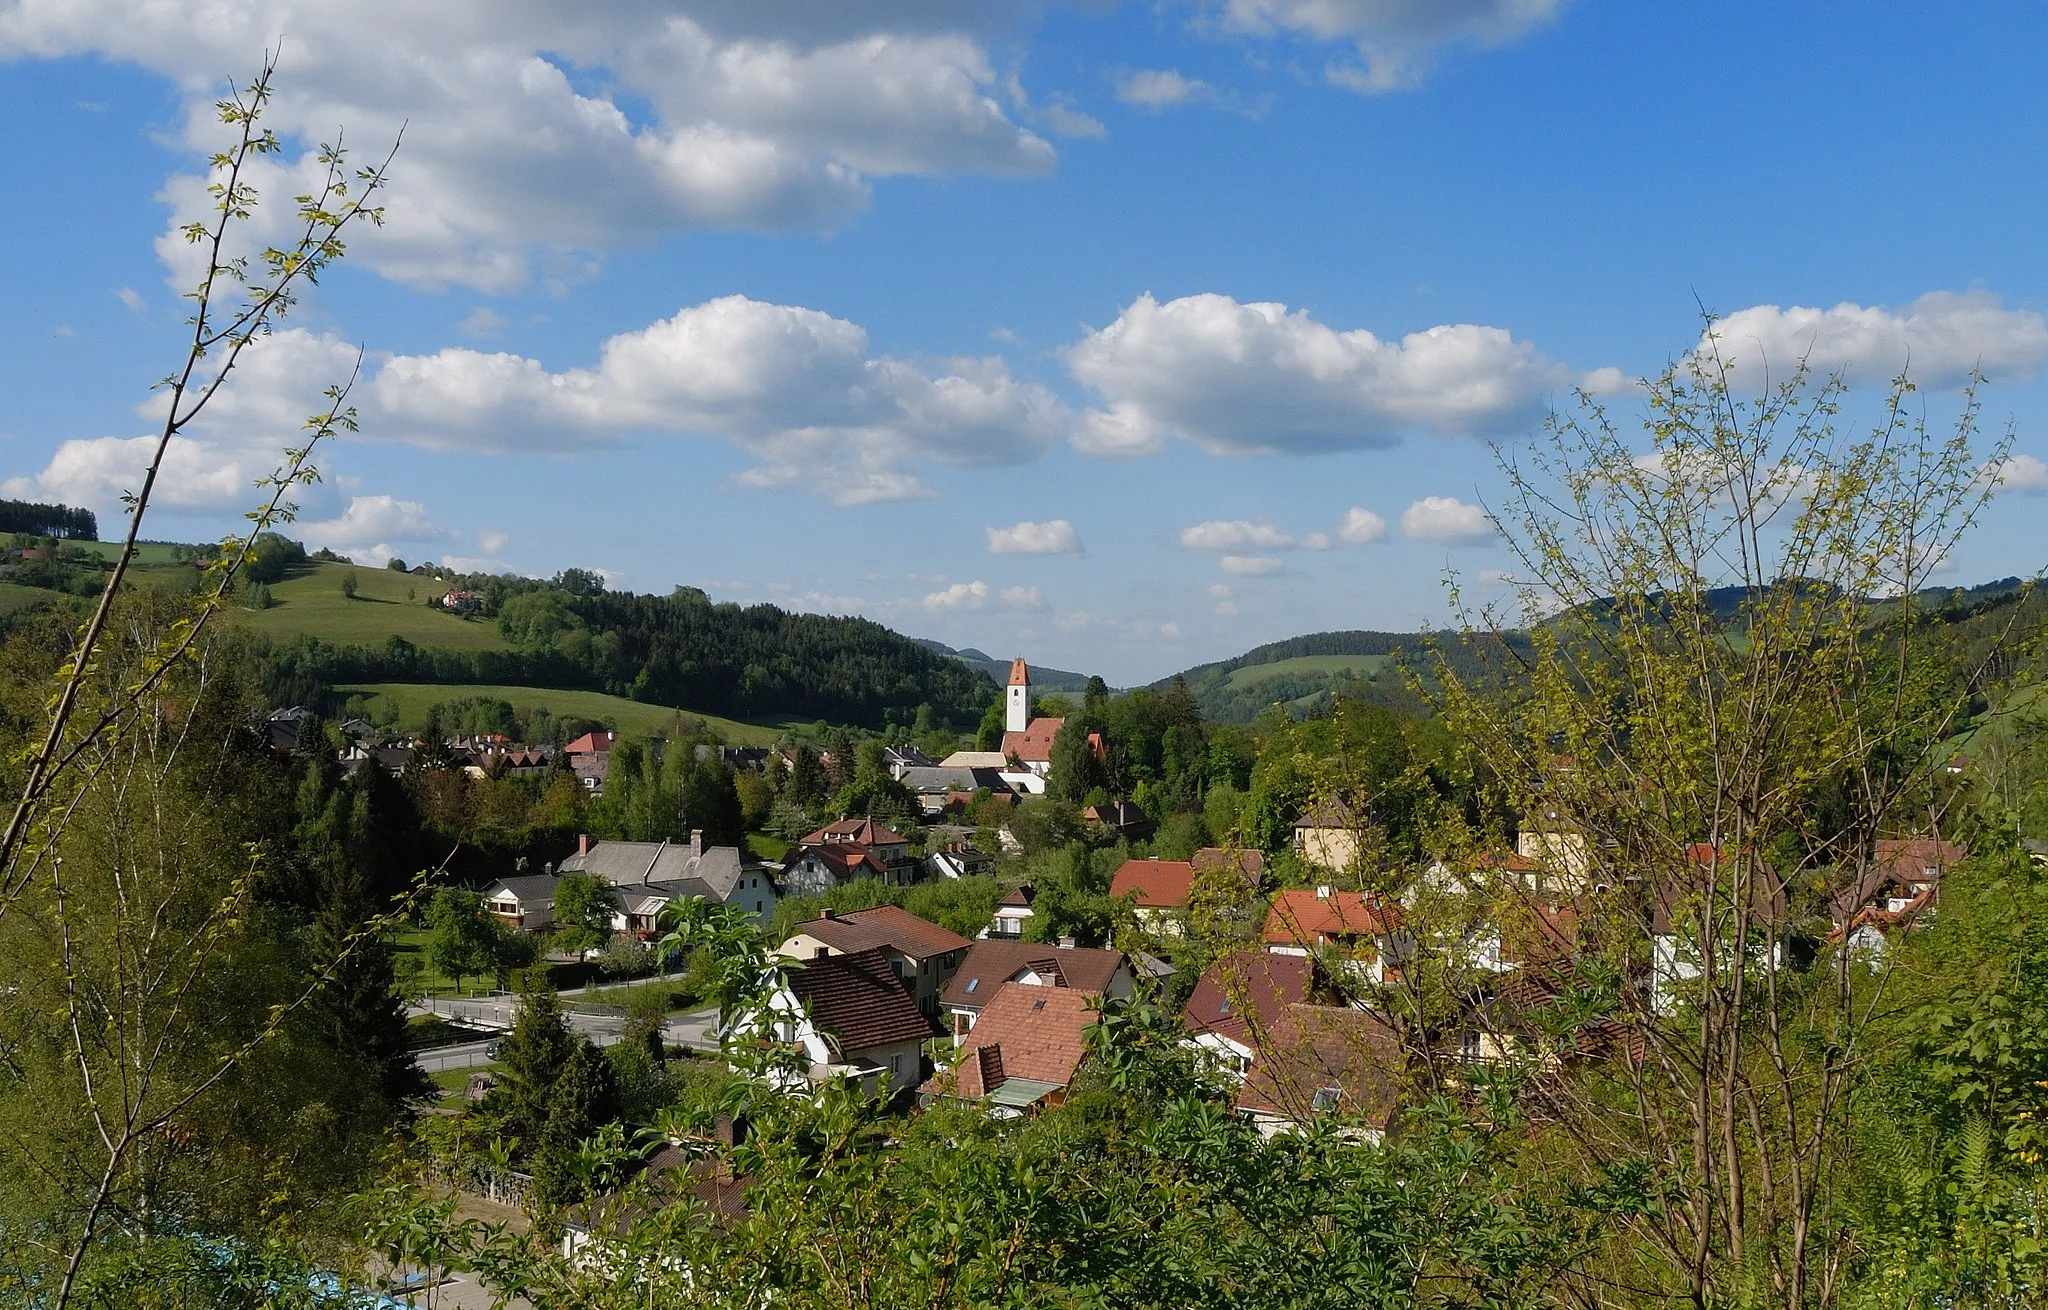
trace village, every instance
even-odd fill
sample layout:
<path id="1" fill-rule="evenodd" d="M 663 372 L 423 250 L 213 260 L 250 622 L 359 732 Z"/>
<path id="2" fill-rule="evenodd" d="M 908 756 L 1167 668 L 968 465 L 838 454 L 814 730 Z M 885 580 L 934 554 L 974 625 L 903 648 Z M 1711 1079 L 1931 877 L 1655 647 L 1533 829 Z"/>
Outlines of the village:
<path id="1" fill-rule="evenodd" d="M 1624 961 L 1622 1006 L 1652 1019 L 1675 1013 L 1700 970 L 1701 947 L 1685 904 L 1732 876 L 1737 854 L 1707 842 L 1685 845 L 1662 877 L 1605 883 L 1599 846 L 1564 810 L 1539 810 L 1508 845 L 1413 869 L 1396 885 L 1362 886 L 1380 826 L 1368 803 L 1333 794 L 1294 817 L 1284 859 L 1297 885 L 1283 885 L 1265 851 L 1240 844 L 1202 847 L 1183 860 L 1138 854 L 1113 868 L 1107 891 L 1120 917 L 1098 941 L 1047 930 L 1030 882 L 1002 882 L 986 923 L 958 932 L 891 904 L 821 911 L 763 940 L 780 1092 L 807 1095 L 837 1085 L 901 1114 L 944 1101 L 973 1105 L 1000 1121 L 1054 1110 L 1087 1074 L 1104 1008 L 1172 1000 L 1180 1042 L 1263 1137 L 1334 1124 L 1364 1143 L 1393 1132 L 1420 1085 L 1460 1087 L 1479 1069 L 1642 1059 L 1642 1032 L 1609 1013 L 1558 1031 L 1554 1014 L 1585 981 L 1580 960 Z M 704 837 L 639 842 L 579 836 L 573 854 L 483 886 L 482 905 L 507 932 L 547 942 L 566 884 L 597 885 L 612 940 L 657 949 L 683 915 L 715 909 L 766 934 L 784 899 L 824 897 L 865 880 L 894 891 L 949 880 L 993 880 L 1018 843 L 1007 822 L 980 828 L 961 820 L 1043 803 L 1062 720 L 1035 714 L 1029 666 L 1012 664 L 999 750 L 957 752 L 935 761 L 909 745 L 884 750 L 889 775 L 916 797 L 918 824 L 854 815 L 819 824 L 774 861 Z M 1900 933 L 1935 914 L 1943 872 L 1968 855 L 1962 844 L 1923 837 L 1879 841 L 1870 874 L 1833 894 L 1824 924 L 1797 916 L 1758 863 L 1747 952 L 1779 961 L 1828 943 L 1876 964 Z M 555 749 L 474 736 L 432 744 L 443 765 L 481 779 L 567 768 L 579 788 L 601 796 L 618 733 L 591 730 Z M 345 725 L 344 768 L 416 768 L 419 740 L 384 741 L 361 723 Z M 654 1155 L 645 1169 L 681 1168 L 691 1187 L 743 1207 L 746 1182 L 686 1151 Z M 1157 827 L 1140 808 L 1116 799 L 1085 808 L 1088 829 L 1125 849 Z M 697 745 L 739 771 L 794 770 L 795 750 Z M 736 1016 L 707 1015 L 695 1054 L 717 1058 Z M 497 1078 L 480 1055 L 463 1099 L 488 1104 Z M 1424 986 L 1448 997 L 1421 1031 L 1411 1019 Z M 517 1026 L 518 998 L 501 992 L 486 1012 L 503 1028 Z M 572 1222 L 566 1242 L 589 1260 L 604 1237 Z M 492 1193 L 523 1187 L 517 1168 L 496 1175 Z M 295 724 L 288 711 L 271 717 L 280 744 Z"/>

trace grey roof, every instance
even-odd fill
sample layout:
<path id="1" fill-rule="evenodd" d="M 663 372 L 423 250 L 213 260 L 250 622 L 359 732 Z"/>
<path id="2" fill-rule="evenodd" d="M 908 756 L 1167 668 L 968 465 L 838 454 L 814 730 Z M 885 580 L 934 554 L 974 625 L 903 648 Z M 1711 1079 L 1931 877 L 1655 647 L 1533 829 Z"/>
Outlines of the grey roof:
<path id="1" fill-rule="evenodd" d="M 700 883 L 703 890 L 684 894 L 723 902 L 728 899 L 741 878 L 742 862 L 739 850 L 733 847 L 710 847 L 695 855 L 687 843 L 602 841 L 592 844 L 587 853 L 571 855 L 561 862 L 559 871 L 590 873 L 625 889 L 658 883 Z"/>
<path id="2" fill-rule="evenodd" d="M 913 792 L 930 794 L 957 791 L 971 792 L 982 789 L 1001 792 L 1010 790 L 996 769 L 953 766 L 923 766 L 903 769 L 899 781 Z"/>
<path id="3" fill-rule="evenodd" d="M 530 874 L 498 879 L 486 889 L 486 897 L 490 898 L 502 890 L 524 905 L 535 905 L 552 902 L 556 885 L 559 881 L 558 876 L 543 874 Z"/>

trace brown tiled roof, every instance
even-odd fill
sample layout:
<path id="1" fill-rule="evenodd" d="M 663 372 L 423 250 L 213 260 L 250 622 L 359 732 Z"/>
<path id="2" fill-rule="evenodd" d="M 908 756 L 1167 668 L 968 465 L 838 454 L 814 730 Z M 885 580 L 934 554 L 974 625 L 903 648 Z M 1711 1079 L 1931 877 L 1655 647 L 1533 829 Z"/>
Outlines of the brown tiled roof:
<path id="1" fill-rule="evenodd" d="M 1049 763 L 1054 739 L 1064 722 L 1063 718 L 1042 718 L 1031 719 L 1022 732 L 1005 732 L 1000 749 L 1005 757 L 1028 763 Z"/>
<path id="2" fill-rule="evenodd" d="M 792 993 L 807 1006 L 814 1025 L 837 1038 L 841 1053 L 847 1056 L 876 1047 L 939 1035 L 880 948 L 804 962 L 802 968 L 790 970 L 789 983 Z"/>
<path id="3" fill-rule="evenodd" d="M 1298 1121 L 1312 1118 L 1318 1110 L 1318 1093 L 1334 1088 L 1321 1109 L 1385 1123 L 1398 1103 L 1405 1063 L 1400 1041 L 1384 1022 L 1370 1013 L 1349 1008 L 1291 1004 L 1281 1010 L 1236 1099 L 1239 1108 L 1260 1111 Z"/>
<path id="4" fill-rule="evenodd" d="M 1189 863 L 1197 874 L 1214 869 L 1227 869 L 1234 866 L 1248 882 L 1255 882 L 1264 872 L 1266 863 L 1264 853 L 1256 849 L 1233 849 L 1218 847 L 1205 847 L 1196 852 Z"/>
<path id="5" fill-rule="evenodd" d="M 865 846 L 834 842 L 803 845 L 785 857 L 786 864 L 793 864 L 808 856 L 815 856 L 839 877 L 849 879 L 861 876 L 863 870 L 876 875 L 886 874 L 888 866 Z"/>
<path id="6" fill-rule="evenodd" d="M 1009 686 L 1029 686 L 1028 668 L 1025 660 L 1021 658 L 1015 658 L 1011 667 L 1008 682 Z"/>
<path id="7" fill-rule="evenodd" d="M 1055 964 L 1066 987 L 1086 995 L 1104 994 L 1124 959 L 1118 951 L 1090 948 L 1058 948 L 1048 944 L 988 939 L 974 941 L 941 998 L 942 1005 L 962 1009 L 984 1008 L 995 991 L 1035 962 Z"/>
<path id="8" fill-rule="evenodd" d="M 1311 947 L 1326 939 L 1366 936 L 1383 937 L 1399 927 L 1401 916 L 1399 905 L 1383 904 L 1363 893 L 1333 890 L 1325 898 L 1315 889 L 1293 889 L 1275 893 L 1264 925 L 1263 940 L 1271 944 Z"/>
<path id="9" fill-rule="evenodd" d="M 1010 983 L 1001 987 L 983 1010 L 962 1044 L 953 1092 L 974 1099 L 994 1091 L 1007 1078 L 1025 1078 L 1063 1086 L 1070 1083 L 1087 1052 L 1086 1029 L 1097 1020 L 1087 994 L 1072 990 Z M 929 1079 L 921 1091 L 945 1091 L 946 1074 Z"/>
<path id="10" fill-rule="evenodd" d="M 917 960 L 968 947 L 968 939 L 894 906 L 887 905 L 868 909 L 842 912 L 796 925 L 791 934 L 807 934 L 846 954 L 885 945 Z"/>
<path id="11" fill-rule="evenodd" d="M 1183 1024 L 1191 1034 L 1216 1033 L 1247 1046 L 1268 1031 L 1288 1004 L 1308 1001 L 1313 983 L 1314 963 L 1307 957 L 1275 954 L 1260 950 L 1238 950 L 1217 959 L 1201 975 L 1182 1013 Z"/>
<path id="12" fill-rule="evenodd" d="M 1297 829 L 1307 828 L 1318 829 L 1355 829 L 1370 820 L 1370 816 L 1363 813 L 1343 798 L 1328 798 L 1314 805 L 1297 819 L 1293 826 Z"/>
<path id="13" fill-rule="evenodd" d="M 1928 871 L 1932 870 L 1936 880 L 1949 866 L 1959 863 L 1967 857 L 1968 848 L 1966 844 L 1948 842 L 1937 837 L 1923 835 L 1902 839 L 1879 839 L 1876 845 L 1876 863 L 1901 884 L 1928 881 Z"/>
<path id="14" fill-rule="evenodd" d="M 803 838 L 802 845 L 849 844 L 864 846 L 897 845 L 907 844 L 908 839 L 869 818 L 842 819 L 826 825 Z"/>
<path id="15" fill-rule="evenodd" d="M 1136 906 L 1151 908 L 1186 908 L 1194 876 L 1192 862 L 1149 859 L 1126 861 L 1113 876 L 1109 891 L 1111 898 L 1134 896 Z"/>
<path id="16" fill-rule="evenodd" d="M 670 1143 L 661 1148 L 647 1164 L 646 1173 L 649 1178 L 678 1192 L 686 1191 L 702 1203 L 711 1217 L 722 1221 L 743 1219 L 747 1212 L 746 1196 L 751 1180 L 744 1175 L 735 1177 L 721 1160 L 692 1156 Z"/>

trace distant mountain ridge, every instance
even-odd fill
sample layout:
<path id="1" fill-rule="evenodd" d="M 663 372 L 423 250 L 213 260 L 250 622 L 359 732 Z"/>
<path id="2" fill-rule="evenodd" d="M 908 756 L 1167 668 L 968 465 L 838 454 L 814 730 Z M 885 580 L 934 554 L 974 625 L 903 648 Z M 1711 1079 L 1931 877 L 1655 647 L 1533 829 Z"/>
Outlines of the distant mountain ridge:
<path id="1" fill-rule="evenodd" d="M 999 686 L 1007 684 L 1011 665 L 1011 659 L 997 659 L 975 648 L 956 649 L 932 639 L 912 638 L 919 644 L 935 652 L 953 657 L 993 678 Z M 1029 664 L 1034 690 L 1050 692 L 1079 693 L 1085 690 L 1090 675 L 1041 665 L 1034 662 Z"/>
<path id="2" fill-rule="evenodd" d="M 1163 692 L 1177 677 L 1185 680 L 1204 716 L 1223 722 L 1246 723 L 1277 704 L 1298 716 L 1326 706 L 1334 695 L 1343 694 L 1407 708 L 1419 708 L 1398 667 L 1405 660 L 1421 660 L 1436 639 L 1444 656 L 1461 665 L 1471 656 L 1445 634 L 1348 630 L 1314 633 L 1263 644 L 1233 658 L 1199 665 L 1150 685 Z M 1930 587 L 1917 594 L 1935 618 L 1947 623 L 1967 625 L 1980 614 L 2007 605 L 2027 594 L 2025 579 L 2009 577 L 1968 587 Z M 1733 586 L 1710 589 L 1704 596 L 1709 611 L 1724 621 L 1738 619 L 1748 592 Z M 1526 647 L 1527 637 L 1511 632 L 1504 639 L 1510 647 Z M 1871 599 L 1873 614 L 1893 602 Z"/>
<path id="3" fill-rule="evenodd" d="M 1307 634 L 1258 646 L 1237 657 L 1201 665 L 1152 684 L 1154 690 L 1163 691 L 1177 678 L 1183 679 L 1204 715 L 1221 722 L 1247 723 L 1276 704 L 1297 715 L 1322 707 L 1335 695 L 1344 694 L 1411 707 L 1414 699 L 1397 671 L 1400 660 L 1423 654 L 1430 634 L 1351 630 Z"/>

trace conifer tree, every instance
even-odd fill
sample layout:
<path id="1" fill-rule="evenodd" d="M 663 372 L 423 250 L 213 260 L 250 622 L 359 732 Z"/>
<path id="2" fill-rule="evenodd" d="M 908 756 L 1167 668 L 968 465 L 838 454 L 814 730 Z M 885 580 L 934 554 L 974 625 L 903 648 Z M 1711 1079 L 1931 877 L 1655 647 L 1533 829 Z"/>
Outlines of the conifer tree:
<path id="1" fill-rule="evenodd" d="M 380 1115 L 407 1120 L 419 1104 L 432 1100 L 436 1089 L 413 1057 L 403 1001 L 397 991 L 390 947 L 379 939 L 349 942 L 379 911 L 358 870 L 346 869 L 334 875 L 308 938 L 309 952 L 316 968 L 333 960 L 333 976 L 314 996 L 308 1010 L 320 1038 L 363 1071 L 366 1088 L 376 1104 L 364 1108 Z"/>
<path id="2" fill-rule="evenodd" d="M 544 977 L 530 976 L 521 994 L 518 1019 L 500 1047 L 499 1063 L 506 1106 L 514 1134 L 531 1147 L 537 1146 L 547 1119 L 555 1084 L 569 1061 L 576 1040 L 568 1029 L 554 988 Z"/>

